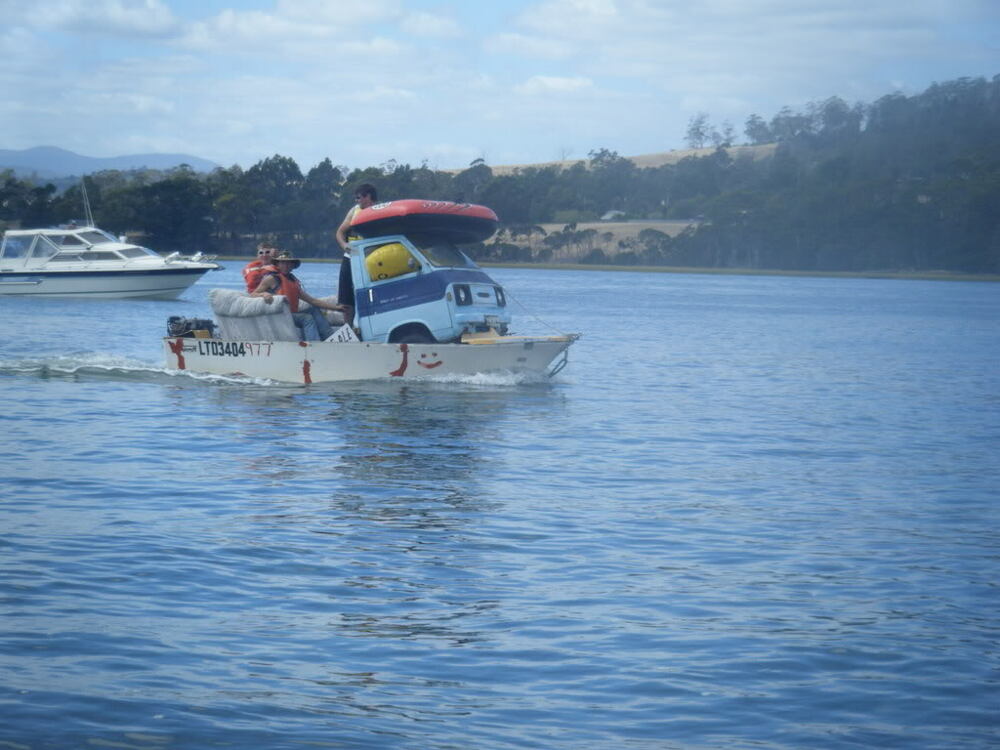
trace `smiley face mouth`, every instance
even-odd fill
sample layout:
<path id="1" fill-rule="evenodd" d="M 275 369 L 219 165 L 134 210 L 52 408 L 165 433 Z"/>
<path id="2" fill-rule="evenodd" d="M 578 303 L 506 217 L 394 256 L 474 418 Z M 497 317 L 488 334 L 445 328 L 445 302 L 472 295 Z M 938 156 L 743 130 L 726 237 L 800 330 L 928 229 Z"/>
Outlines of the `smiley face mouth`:
<path id="1" fill-rule="evenodd" d="M 421 354 L 417 362 L 418 365 L 426 369 L 433 369 L 443 364 L 443 360 L 436 359 L 438 356 L 436 352 L 433 352 L 428 354 L 428 353 Z"/>

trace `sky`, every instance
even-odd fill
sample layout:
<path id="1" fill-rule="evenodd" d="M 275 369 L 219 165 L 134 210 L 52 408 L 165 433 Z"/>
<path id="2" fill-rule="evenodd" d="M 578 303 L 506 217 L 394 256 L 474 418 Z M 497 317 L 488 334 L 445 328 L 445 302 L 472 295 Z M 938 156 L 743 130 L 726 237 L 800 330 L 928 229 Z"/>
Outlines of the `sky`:
<path id="1" fill-rule="evenodd" d="M 463 168 L 477 158 L 496 166 L 584 158 L 600 148 L 631 156 L 684 148 L 687 124 L 701 112 L 718 128 L 728 121 L 740 135 L 750 113 L 769 119 L 785 105 L 798 110 L 834 95 L 854 103 L 871 102 L 889 93 L 919 94 L 934 82 L 1000 74 L 1000 0 L 461 0 L 457 2 L 303 0 L 0 0 L 0 149 L 58 146 L 90 157 L 146 153 L 182 153 L 246 168 L 271 155 L 291 156 L 304 172 L 325 158 L 348 168 L 400 163 L 442 169 Z"/>

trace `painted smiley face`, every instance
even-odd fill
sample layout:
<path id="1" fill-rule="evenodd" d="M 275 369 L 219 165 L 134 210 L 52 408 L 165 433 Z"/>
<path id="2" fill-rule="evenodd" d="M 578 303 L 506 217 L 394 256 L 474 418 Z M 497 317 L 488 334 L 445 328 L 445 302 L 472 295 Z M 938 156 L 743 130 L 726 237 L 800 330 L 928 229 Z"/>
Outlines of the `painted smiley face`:
<path id="1" fill-rule="evenodd" d="M 443 364 L 443 360 L 437 359 L 438 355 L 435 351 L 430 353 L 425 353 L 421 354 L 417 362 L 418 365 L 426 369 L 433 369 Z"/>

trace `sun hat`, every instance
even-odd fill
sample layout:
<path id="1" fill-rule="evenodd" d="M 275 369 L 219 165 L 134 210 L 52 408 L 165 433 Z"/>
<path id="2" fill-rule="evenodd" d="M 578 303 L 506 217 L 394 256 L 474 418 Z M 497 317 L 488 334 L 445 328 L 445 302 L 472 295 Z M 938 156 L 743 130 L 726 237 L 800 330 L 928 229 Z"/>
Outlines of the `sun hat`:
<path id="1" fill-rule="evenodd" d="M 283 261 L 287 261 L 293 263 L 293 269 L 298 268 L 301 264 L 301 260 L 294 257 L 290 251 L 284 250 L 272 257 L 272 263 L 278 263 Z"/>

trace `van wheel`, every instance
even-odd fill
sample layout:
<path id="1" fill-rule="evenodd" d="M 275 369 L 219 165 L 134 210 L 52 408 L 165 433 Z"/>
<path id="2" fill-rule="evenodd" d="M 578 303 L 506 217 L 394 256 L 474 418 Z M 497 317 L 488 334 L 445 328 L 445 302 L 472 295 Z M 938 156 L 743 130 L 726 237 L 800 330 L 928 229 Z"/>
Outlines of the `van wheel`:
<path id="1" fill-rule="evenodd" d="M 397 343 L 426 344 L 438 343 L 433 337 L 425 331 L 417 330 L 412 330 L 404 333 L 394 340 Z"/>

